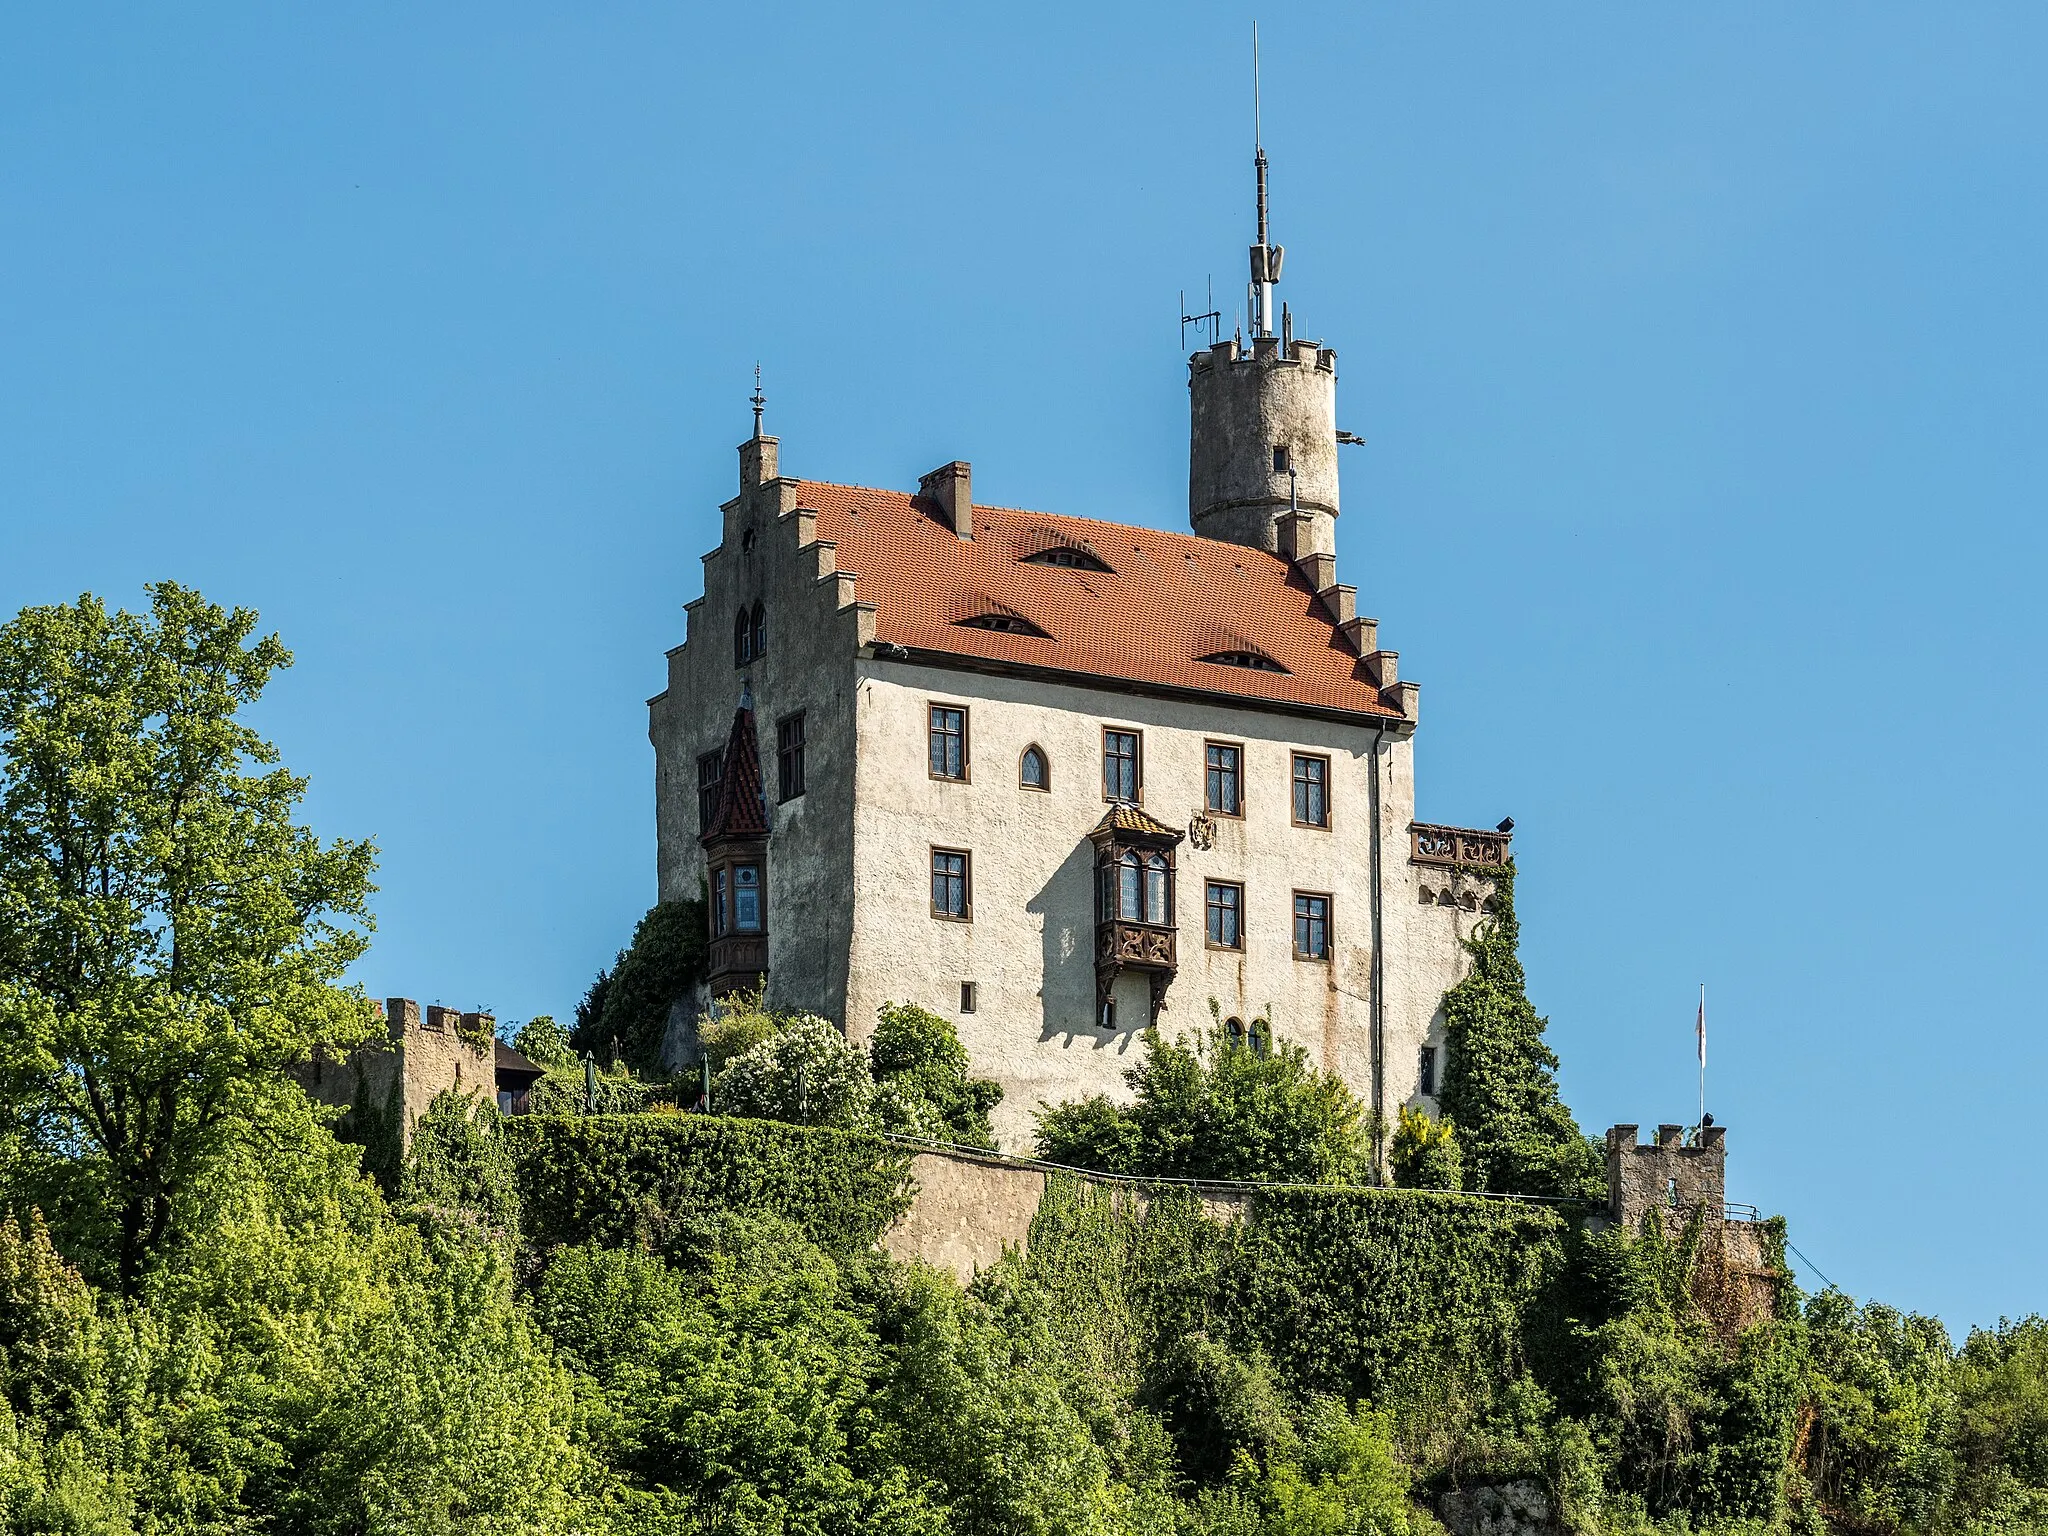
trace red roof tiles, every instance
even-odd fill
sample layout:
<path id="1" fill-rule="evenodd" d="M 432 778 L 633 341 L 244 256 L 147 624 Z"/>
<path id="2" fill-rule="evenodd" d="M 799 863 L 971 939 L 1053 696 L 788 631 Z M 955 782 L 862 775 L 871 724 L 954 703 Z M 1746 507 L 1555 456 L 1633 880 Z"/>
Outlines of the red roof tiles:
<path id="1" fill-rule="evenodd" d="M 1281 555 L 1195 536 L 1072 517 L 976 505 L 972 512 L 974 539 L 962 541 L 941 518 L 936 504 L 898 492 L 802 480 L 797 503 L 818 513 L 817 535 L 836 545 L 837 568 L 854 574 L 856 597 L 876 606 L 876 641 L 990 663 L 1045 669 L 1130 684 L 1146 684 L 1397 719 L 1305 579 Z M 1017 615 L 1044 632 L 1045 638 L 960 622 L 991 614 Z M 1250 651 L 1268 657 L 1285 671 L 1258 670 L 1199 660 L 1213 654 Z M 1090 554 L 1110 568 L 1106 572 L 1030 559 L 1063 548 Z"/>
<path id="2" fill-rule="evenodd" d="M 736 711 L 724 756 L 714 813 L 699 840 L 707 846 L 722 840 L 766 837 L 768 830 L 762 772 L 757 741 L 754 711 L 745 702 Z"/>

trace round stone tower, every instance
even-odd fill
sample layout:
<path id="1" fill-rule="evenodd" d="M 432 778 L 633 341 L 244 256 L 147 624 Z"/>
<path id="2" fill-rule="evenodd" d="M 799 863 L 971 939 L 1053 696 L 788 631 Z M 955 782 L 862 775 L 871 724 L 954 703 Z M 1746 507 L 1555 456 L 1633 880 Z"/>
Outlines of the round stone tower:
<path id="1" fill-rule="evenodd" d="M 1295 558 L 1334 551 L 1333 522 L 1339 508 L 1334 349 L 1267 334 L 1254 336 L 1248 349 L 1229 339 L 1191 356 L 1189 367 L 1191 415 L 1189 510 L 1193 531 L 1207 537 L 1263 548 Z"/>
<path id="2" fill-rule="evenodd" d="M 1294 559 L 1334 554 L 1334 520 L 1338 511 L 1338 434 L 1335 422 L 1335 350 L 1293 339 L 1291 317 L 1283 304 L 1275 336 L 1274 289 L 1280 279 L 1285 250 L 1269 239 L 1266 157 L 1260 144 L 1255 153 L 1257 196 L 1256 242 L 1249 250 L 1248 312 L 1253 337 L 1248 351 L 1234 338 L 1192 356 L 1189 377 L 1191 416 L 1189 503 L 1191 525 L 1203 536 L 1266 549 Z"/>

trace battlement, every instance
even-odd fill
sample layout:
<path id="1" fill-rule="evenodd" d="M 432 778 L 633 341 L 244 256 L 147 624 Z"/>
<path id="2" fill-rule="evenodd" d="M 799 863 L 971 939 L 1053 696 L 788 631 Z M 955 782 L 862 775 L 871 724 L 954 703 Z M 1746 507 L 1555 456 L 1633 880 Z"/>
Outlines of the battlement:
<path id="1" fill-rule="evenodd" d="M 1639 1231 L 1646 1214 L 1656 1211 L 1668 1234 L 1674 1235 L 1698 1210 L 1709 1223 L 1721 1223 L 1725 1213 L 1725 1127 L 1707 1125 L 1692 1142 L 1687 1142 L 1685 1126 L 1660 1123 L 1654 1144 L 1640 1145 L 1638 1125 L 1616 1125 L 1607 1132 L 1606 1147 L 1610 1218 L 1630 1232 Z"/>
<path id="2" fill-rule="evenodd" d="M 484 1049 L 495 1036 L 495 1017 L 486 1011 L 466 1012 L 436 1004 L 422 1008 L 415 1000 L 407 998 L 388 998 L 381 1007 L 391 1041 L 395 1043 L 437 1038 L 459 1041 L 470 1044 L 474 1049 Z"/>
<path id="3" fill-rule="evenodd" d="M 1305 340 L 1286 340 L 1272 336 L 1255 337 L 1249 348 L 1234 339 L 1225 340 L 1191 355 L 1189 362 L 1191 376 L 1207 372 L 1220 366 L 1312 366 L 1334 377 L 1337 359 L 1336 349 Z"/>

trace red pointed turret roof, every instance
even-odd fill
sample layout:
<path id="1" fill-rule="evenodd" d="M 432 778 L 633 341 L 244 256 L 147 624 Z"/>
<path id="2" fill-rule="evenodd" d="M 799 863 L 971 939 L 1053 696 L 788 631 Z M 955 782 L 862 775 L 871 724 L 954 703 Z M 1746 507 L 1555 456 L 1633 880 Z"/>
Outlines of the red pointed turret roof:
<path id="1" fill-rule="evenodd" d="M 699 841 L 707 845 L 722 840 L 766 837 L 768 831 L 761 765 L 759 755 L 754 712 L 749 699 L 744 699 L 736 711 L 724 756 L 715 810 Z"/>

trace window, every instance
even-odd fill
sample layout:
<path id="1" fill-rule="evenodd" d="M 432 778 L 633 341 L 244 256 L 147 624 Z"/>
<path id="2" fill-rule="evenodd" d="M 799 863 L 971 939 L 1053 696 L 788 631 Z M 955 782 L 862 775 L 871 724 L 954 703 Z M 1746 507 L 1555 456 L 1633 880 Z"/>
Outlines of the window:
<path id="1" fill-rule="evenodd" d="M 960 1004 L 959 1011 L 964 1014 L 976 1013 L 978 999 L 976 982 L 963 980 L 960 984 Z"/>
<path id="2" fill-rule="evenodd" d="M 1053 546 L 1024 557 L 1022 563 L 1059 567 L 1113 574 L 1112 568 L 1092 551 L 1082 547 L 1062 544 Z"/>
<path id="3" fill-rule="evenodd" d="M 713 751 L 698 758 L 698 800 L 700 835 L 709 829 L 717 808 L 719 788 L 722 776 L 722 755 Z"/>
<path id="4" fill-rule="evenodd" d="M 1172 867 L 1163 853 L 1142 854 L 1138 849 L 1125 849 L 1114 862 L 1100 865 L 1099 920 L 1116 920 L 1164 926 L 1173 923 Z"/>
<path id="5" fill-rule="evenodd" d="M 1019 780 L 1021 788 L 1049 792 L 1049 763 L 1044 753 L 1036 744 L 1026 748 L 1020 761 Z"/>
<path id="6" fill-rule="evenodd" d="M 935 917 L 965 921 L 971 919 L 970 855 L 964 851 L 933 848 L 931 858 L 931 891 L 932 913 Z"/>
<path id="7" fill-rule="evenodd" d="M 998 633 L 1038 638 L 1051 638 L 1041 627 L 1018 614 L 1005 612 L 989 612 L 954 621 L 960 626 Z"/>
<path id="8" fill-rule="evenodd" d="M 1326 895 L 1296 892 L 1293 899 L 1294 927 L 1294 954 L 1296 959 L 1325 960 L 1329 959 L 1329 920 L 1330 898 Z"/>
<path id="9" fill-rule="evenodd" d="M 1142 785 L 1140 755 L 1140 736 L 1138 732 L 1106 729 L 1103 733 L 1103 791 L 1105 800 L 1136 803 L 1140 798 Z"/>
<path id="10" fill-rule="evenodd" d="M 965 781 L 968 777 L 967 713 L 964 709 L 932 704 L 929 711 L 929 749 L 930 775 L 935 778 Z"/>
<path id="11" fill-rule="evenodd" d="M 779 799 L 785 802 L 805 794 L 805 714 L 800 712 L 779 722 L 777 728 L 777 750 Z"/>
<path id="12" fill-rule="evenodd" d="M 1237 951 L 1243 947 L 1241 926 L 1243 893 L 1241 885 L 1209 881 L 1206 887 L 1206 933 L 1208 946 Z"/>
<path id="13" fill-rule="evenodd" d="M 1327 828 L 1329 824 L 1328 785 L 1329 761 L 1325 757 L 1295 754 L 1293 758 L 1293 822 L 1300 826 Z"/>
<path id="14" fill-rule="evenodd" d="M 1678 1182 L 1675 1177 L 1667 1178 L 1666 1195 L 1666 1202 L 1669 1207 L 1675 1209 L 1679 1206 L 1679 1199 Z"/>
<path id="15" fill-rule="evenodd" d="M 1420 1048 L 1418 1088 L 1419 1093 L 1426 1096 L 1433 1096 L 1437 1089 L 1437 1064 L 1438 1052 L 1436 1047 L 1425 1045 Z"/>
<path id="16" fill-rule="evenodd" d="M 766 635 L 765 608 L 763 602 L 757 601 L 752 609 L 752 652 L 756 659 L 766 655 Z"/>
<path id="17" fill-rule="evenodd" d="M 1208 810 L 1224 816 L 1237 817 L 1242 815 L 1241 772 L 1242 749 L 1238 746 L 1212 742 L 1205 745 L 1205 803 Z"/>
<path id="18" fill-rule="evenodd" d="M 1275 473 L 1285 474 L 1291 469 L 1291 459 L 1289 449 L 1283 445 L 1275 445 L 1273 449 L 1273 469 Z"/>
<path id="19" fill-rule="evenodd" d="M 1248 1043 L 1254 1055 L 1262 1058 L 1270 1055 L 1272 1047 L 1271 1024 L 1267 1018 L 1257 1017 L 1252 1020 L 1248 1032 Z"/>
<path id="20" fill-rule="evenodd" d="M 1244 649 L 1236 649 L 1202 656 L 1196 659 L 1204 663 L 1273 673 L 1286 674 L 1288 670 L 1270 657 L 1259 651 Z"/>
<path id="21" fill-rule="evenodd" d="M 1117 1013 L 1114 998 L 1105 998 L 1100 1005 L 1098 1023 L 1100 1028 L 1106 1031 L 1114 1031 L 1117 1026 Z"/>
<path id="22" fill-rule="evenodd" d="M 733 866 L 733 928 L 738 933 L 759 933 L 763 926 L 762 897 L 759 865 L 743 864 Z"/>
<path id="23" fill-rule="evenodd" d="M 1245 1032 L 1243 1022 L 1237 1017 L 1233 1016 L 1226 1020 L 1226 1029 L 1228 1040 L 1231 1046 L 1241 1048 L 1245 1043 Z"/>
<path id="24" fill-rule="evenodd" d="M 713 905 L 713 937 L 724 935 L 730 928 L 729 913 L 728 872 L 725 867 L 721 866 L 713 871 L 712 885 Z"/>
<path id="25" fill-rule="evenodd" d="M 749 611 L 743 605 L 736 617 L 734 635 L 734 657 L 736 666 L 745 666 L 753 660 L 753 628 Z"/>

